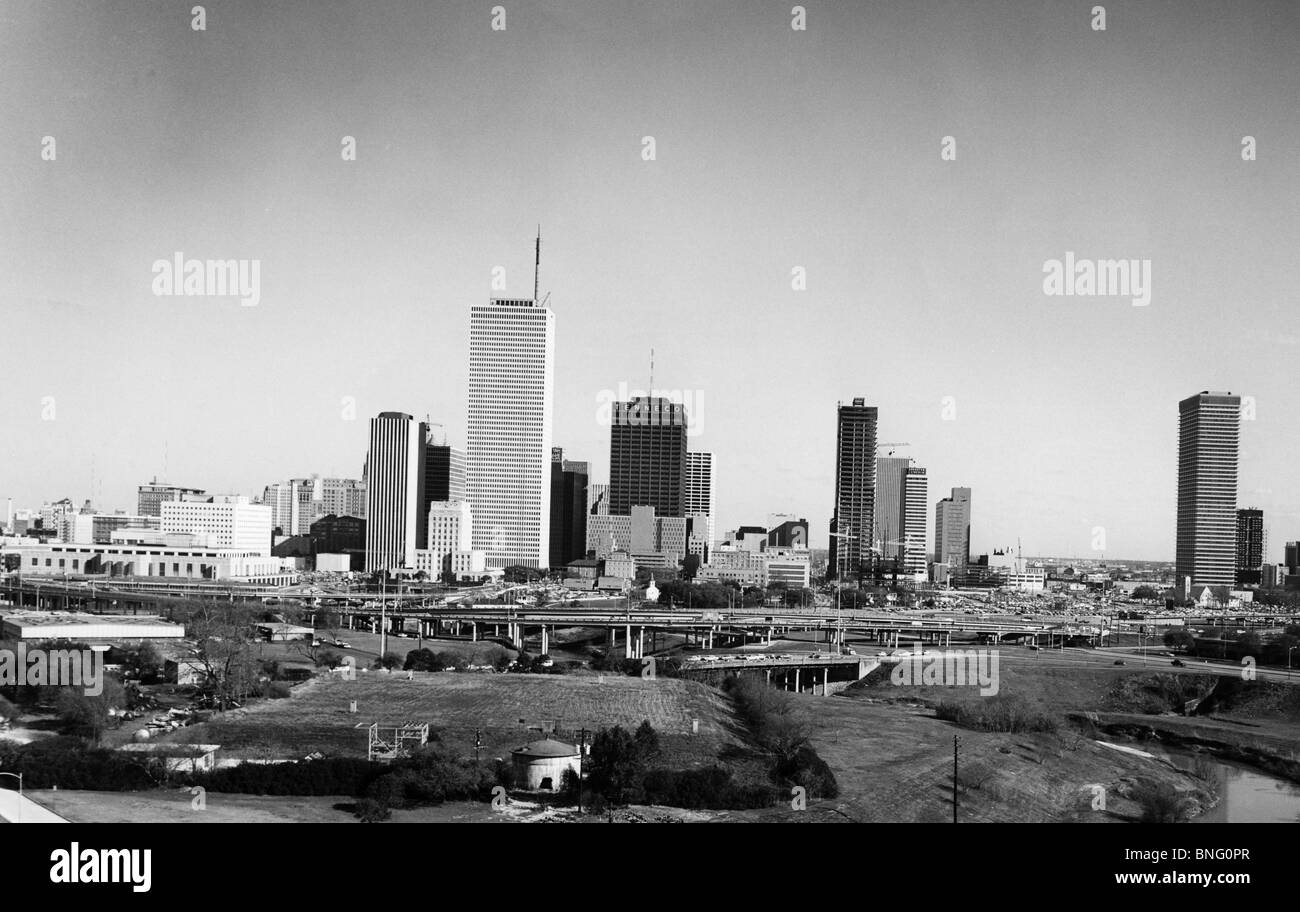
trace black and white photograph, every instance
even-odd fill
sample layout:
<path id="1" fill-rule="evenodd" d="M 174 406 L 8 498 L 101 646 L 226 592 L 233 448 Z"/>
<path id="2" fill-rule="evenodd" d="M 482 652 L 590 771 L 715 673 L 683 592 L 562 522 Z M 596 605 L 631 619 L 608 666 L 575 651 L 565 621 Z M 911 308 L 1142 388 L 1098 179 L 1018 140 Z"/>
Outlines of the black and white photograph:
<path id="1" fill-rule="evenodd" d="M 413 830 L 403 824 L 868 824 L 867 841 L 913 841 L 911 854 L 879 855 L 864 884 L 894 868 L 925 890 L 919 849 L 1021 885 L 1237 902 L 1281 870 L 1251 851 L 1262 823 L 1300 823 L 1300 292 L 1300 2 L 1271 0 L 0 0 L 0 822 L 67 824 L 6 845 L 44 848 L 23 877 L 88 897 L 154 893 L 199 853 L 267 867 L 268 898 L 294 895 L 286 872 L 378 902 L 385 889 L 329 846 L 382 853 L 411 840 L 531 851 L 527 829 Z M 713 842 L 701 829 L 564 830 L 596 849 L 683 861 Z M 786 841 L 838 854 L 835 837 L 735 828 L 733 866 L 755 845 L 775 861 Z M 190 824 L 309 824 L 256 850 Z M 419 884 L 422 854 L 400 865 Z"/>

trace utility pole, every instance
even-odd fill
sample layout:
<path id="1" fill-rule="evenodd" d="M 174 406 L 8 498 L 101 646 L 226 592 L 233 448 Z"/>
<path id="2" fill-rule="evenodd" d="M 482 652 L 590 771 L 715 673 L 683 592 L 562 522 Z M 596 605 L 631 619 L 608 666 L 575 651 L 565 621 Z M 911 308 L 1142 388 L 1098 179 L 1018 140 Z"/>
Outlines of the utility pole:
<path id="1" fill-rule="evenodd" d="M 953 824 L 958 823 L 958 750 L 960 742 L 960 737 L 954 735 L 953 742 L 953 777 L 952 790 L 953 812 Z"/>
<path id="2" fill-rule="evenodd" d="M 580 741 L 579 748 L 578 775 L 578 812 L 580 816 L 583 812 L 582 805 L 582 774 L 583 760 L 585 752 L 585 742 L 587 735 L 592 733 L 584 727 L 579 730 Z"/>
<path id="3" fill-rule="evenodd" d="M 381 612 L 380 635 L 380 645 L 379 656 L 381 663 L 386 652 L 386 590 L 387 570 L 384 570 L 381 579 Z"/>

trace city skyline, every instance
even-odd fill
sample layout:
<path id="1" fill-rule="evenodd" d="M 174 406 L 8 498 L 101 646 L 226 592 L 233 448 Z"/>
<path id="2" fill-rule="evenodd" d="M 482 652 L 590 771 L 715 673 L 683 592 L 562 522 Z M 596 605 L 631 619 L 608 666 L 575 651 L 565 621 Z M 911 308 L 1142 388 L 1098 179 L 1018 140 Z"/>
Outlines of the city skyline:
<path id="1" fill-rule="evenodd" d="M 1300 143 L 1294 119 L 1277 117 L 1299 93 L 1294 5 L 1262 3 L 1240 11 L 1230 26 L 1252 53 L 1237 54 L 1212 9 L 1195 7 L 1174 21 L 1147 7 L 1122 11 L 1123 28 L 1093 34 L 1075 9 L 1008 10 L 990 2 L 899 10 L 816 7 L 811 32 L 793 35 L 783 9 L 768 23 L 738 3 L 675 11 L 663 21 L 631 4 L 581 14 L 557 5 L 513 12 L 510 31 L 490 34 L 479 6 L 447 7 L 434 29 L 427 11 L 399 5 L 380 31 L 358 35 L 347 12 L 315 12 L 316 45 L 286 48 L 263 37 L 292 26 L 307 7 L 229 3 L 203 45 L 184 42 L 189 21 L 144 9 L 6 7 L 0 42 L 0 105 L 12 113 L 0 151 L 0 194 L 11 217 L 0 228 L 0 291 L 13 365 L 0 409 L 0 494 L 27 508 L 65 496 L 126 510 L 144 478 L 254 494 L 279 478 L 359 475 L 368 417 L 392 409 L 443 421 L 449 441 L 466 444 L 467 309 L 492 295 L 532 293 L 534 225 L 545 232 L 540 289 L 557 315 L 555 443 L 608 479 L 600 396 L 621 386 L 650 389 L 649 350 L 655 348 L 654 388 L 686 390 L 706 402 L 694 445 L 715 454 L 717 528 L 734 528 L 776 511 L 809 516 L 814 547 L 824 547 L 833 480 L 831 402 L 863 395 L 879 410 L 882 439 L 909 440 L 934 492 L 969 485 L 981 499 L 970 548 L 976 555 L 1021 539 L 1032 553 L 1173 560 L 1177 456 L 1168 407 L 1198 389 L 1232 389 L 1254 404 L 1242 430 L 1238 502 L 1263 508 L 1271 553 L 1300 535 L 1300 493 L 1286 485 L 1300 430 L 1289 418 L 1295 291 L 1286 280 L 1300 231 L 1291 206 L 1300 185 L 1284 151 Z M 221 298 L 154 297 L 150 264 L 173 255 L 259 258 L 264 287 L 256 307 Z M 1044 295 L 1043 264 L 1070 255 L 1150 261 L 1150 301 Z M 286 340 L 338 370 L 296 393 Z M 870 333 L 872 358 L 836 354 L 835 338 L 850 331 Z M 95 369 L 49 369 L 62 352 L 86 352 Z M 749 441 L 756 414 L 777 423 L 761 449 Z M 553 68 L 534 79 L 539 28 Z M 341 137 L 356 137 L 357 161 L 339 160 Z M 52 70 L 32 57 L 38 47 L 66 61 Z M 58 139 L 58 160 L 41 160 L 40 140 Z M 558 122 L 547 117 L 546 98 L 568 100 Z M 121 41 L 97 46 L 85 36 L 107 28 Z M 1242 160 L 1241 139 L 1259 139 L 1258 159 Z M 956 160 L 939 157 L 945 136 L 956 137 Z M 719 50 L 751 49 L 727 69 Z M 641 158 L 643 136 L 656 138 L 656 159 Z M 806 291 L 792 288 L 793 269 L 806 269 Z M 1106 529 L 1106 550 L 1093 550 L 1094 527 Z M 1155 79 L 1141 60 L 1165 59 Z M 469 133 L 445 129 L 466 115 Z"/>

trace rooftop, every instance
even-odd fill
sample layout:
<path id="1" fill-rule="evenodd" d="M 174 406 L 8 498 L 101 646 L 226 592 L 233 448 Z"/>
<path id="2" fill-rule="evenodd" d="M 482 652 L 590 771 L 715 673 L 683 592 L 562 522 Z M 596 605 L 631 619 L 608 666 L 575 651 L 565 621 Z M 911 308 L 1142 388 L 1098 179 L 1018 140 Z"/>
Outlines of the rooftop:
<path id="1" fill-rule="evenodd" d="M 579 755 L 579 750 L 577 746 L 547 738 L 531 742 L 512 751 L 515 756 L 530 758 L 553 758 L 574 757 Z"/>

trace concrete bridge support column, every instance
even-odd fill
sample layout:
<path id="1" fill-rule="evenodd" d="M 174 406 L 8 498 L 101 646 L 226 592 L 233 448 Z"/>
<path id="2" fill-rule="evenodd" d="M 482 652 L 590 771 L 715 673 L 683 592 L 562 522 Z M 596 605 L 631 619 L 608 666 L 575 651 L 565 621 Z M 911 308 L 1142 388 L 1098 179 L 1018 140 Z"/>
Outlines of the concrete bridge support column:
<path id="1" fill-rule="evenodd" d="M 633 658 L 631 626 L 630 624 L 625 626 L 625 658 Z"/>
<path id="2" fill-rule="evenodd" d="M 794 672 L 794 688 L 793 688 L 796 693 L 799 692 L 800 686 L 800 669 L 795 667 Z"/>
<path id="3" fill-rule="evenodd" d="M 549 640 L 548 629 L 544 624 L 541 629 L 541 654 L 545 655 L 549 653 Z"/>
<path id="4" fill-rule="evenodd" d="M 638 633 L 636 655 L 637 658 L 642 658 L 644 655 L 644 641 L 645 627 L 640 627 Z"/>
<path id="5" fill-rule="evenodd" d="M 767 630 L 766 645 L 770 646 L 772 644 L 773 636 L 773 628 L 768 626 Z"/>
<path id="6" fill-rule="evenodd" d="M 471 622 L 471 640 L 476 643 L 478 640 L 477 622 Z"/>
<path id="7" fill-rule="evenodd" d="M 823 669 L 822 696 L 829 696 L 829 667 Z"/>
<path id="8" fill-rule="evenodd" d="M 606 630 L 606 646 L 611 649 L 617 645 L 616 628 L 612 626 Z"/>
<path id="9" fill-rule="evenodd" d="M 371 634 L 376 634 L 378 631 L 377 627 L 378 623 L 376 618 L 372 617 L 370 620 L 370 630 Z"/>

